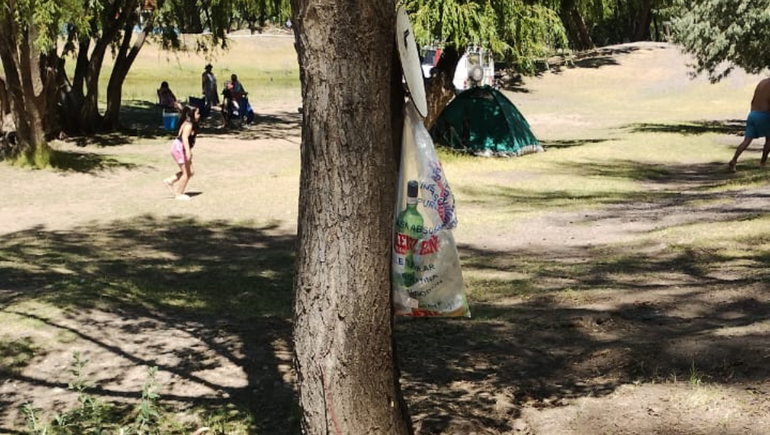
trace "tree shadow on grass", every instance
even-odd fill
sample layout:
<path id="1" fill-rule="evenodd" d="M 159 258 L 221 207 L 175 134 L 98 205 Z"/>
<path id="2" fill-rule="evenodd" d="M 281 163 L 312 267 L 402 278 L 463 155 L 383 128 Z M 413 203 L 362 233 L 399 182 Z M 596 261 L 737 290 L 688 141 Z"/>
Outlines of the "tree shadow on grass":
<path id="1" fill-rule="evenodd" d="M 200 125 L 202 134 L 219 137 L 231 137 L 246 140 L 271 139 L 284 139 L 290 136 L 299 136 L 302 117 L 299 112 L 277 112 L 263 115 L 256 113 L 254 122 L 249 125 L 234 121 L 227 126 L 224 125 L 221 112 L 217 110 L 212 110 L 209 116 L 201 121 Z M 154 104 L 146 101 L 137 101 L 121 107 L 121 117 L 125 127 L 121 134 L 126 136 L 152 138 L 167 136 L 177 134 L 163 128 L 160 109 Z"/>
<path id="2" fill-rule="evenodd" d="M 150 139 L 167 138 L 173 138 L 177 130 L 169 130 L 164 128 L 160 108 L 155 104 L 148 101 L 139 100 L 126 102 L 121 108 L 121 120 L 123 127 L 119 132 L 72 137 L 66 139 L 81 147 L 92 146 L 104 147 L 128 145 L 140 138 Z M 302 115 L 298 112 L 278 112 L 264 115 L 256 114 L 254 122 L 249 125 L 238 122 L 232 122 L 228 127 L 224 125 L 221 112 L 213 110 L 207 118 L 203 118 L 200 123 L 200 133 L 208 136 L 225 137 L 231 137 L 246 140 L 271 139 L 283 139 L 300 134 Z"/>
<path id="3" fill-rule="evenodd" d="M 576 230 L 588 224 L 601 228 L 603 220 L 650 223 L 633 238 L 618 242 L 588 239 L 582 244 L 565 245 L 545 241 L 542 246 L 518 246 L 511 250 L 485 249 L 477 245 L 459 245 L 473 320 L 415 319 L 396 322 L 396 335 L 410 409 L 422 433 L 449 433 L 490 428 L 501 433 L 514 433 L 513 421 L 520 416 L 522 408 L 551 408 L 570 404 L 573 399 L 608 396 L 622 385 L 637 383 L 670 383 L 688 379 L 730 386 L 761 385 L 770 374 L 765 350 L 770 344 L 765 326 L 770 319 L 770 301 L 763 290 L 770 277 L 770 258 L 765 249 L 770 234 L 742 237 L 730 231 L 709 245 L 739 247 L 725 250 L 691 245 L 660 235 L 697 225 L 715 225 L 749 221 L 763 215 L 765 207 L 756 203 L 764 194 L 742 193 L 749 204 L 714 205 L 706 200 L 724 201 L 724 193 L 709 190 L 735 181 L 728 175 L 715 179 L 698 175 L 712 165 L 676 165 L 658 169 L 629 162 L 623 165 L 574 165 L 570 168 L 586 176 L 623 177 L 660 183 L 661 191 L 648 194 L 598 192 L 586 203 L 612 205 L 600 212 L 570 215 L 569 226 Z M 536 193 L 501 186 L 493 191 L 476 190 L 474 201 L 505 207 L 527 202 L 539 210 L 559 209 L 575 199 L 569 191 Z M 712 238 L 720 237 L 707 227 L 704 231 Z M 681 192 L 680 185 L 687 185 L 688 192 Z"/>
<path id="4" fill-rule="evenodd" d="M 623 127 L 634 133 L 667 133 L 685 135 L 698 135 L 711 133 L 742 136 L 745 129 L 745 120 L 699 120 L 676 124 L 663 124 L 645 123 L 633 124 Z"/>
<path id="5" fill-rule="evenodd" d="M 90 146 L 103 147 L 115 147 L 129 145 L 137 140 L 166 138 L 171 140 L 177 132 L 164 129 L 159 120 L 160 111 L 155 104 L 147 101 L 136 101 L 120 108 L 125 127 L 120 132 L 71 137 L 65 140 L 85 149 Z M 301 124 L 301 113 L 281 112 L 269 115 L 257 115 L 255 122 L 250 125 L 234 125 L 225 129 L 217 119 L 222 115 L 218 112 L 212 112 L 209 118 L 202 121 L 200 127 L 200 134 L 212 137 L 228 137 L 238 140 L 282 139 L 289 140 L 295 139 L 298 146 Z M 135 169 L 137 165 L 124 163 L 114 158 L 96 153 L 64 151 L 53 150 L 51 165 L 56 170 L 89 173 L 120 168 Z"/>
<path id="6" fill-rule="evenodd" d="M 562 406 L 578 398 L 608 396 L 623 384 L 668 382 L 691 378 L 695 369 L 700 379 L 708 383 L 761 385 L 770 374 L 764 356 L 770 337 L 760 332 L 770 317 L 770 301 L 750 291 L 770 279 L 770 256 L 755 251 L 747 261 L 743 253 L 732 255 L 686 249 L 665 253 L 638 254 L 647 248 L 643 243 L 610 249 L 605 246 L 583 250 L 553 248 L 545 251 L 518 250 L 501 252 L 462 246 L 464 272 L 476 275 L 482 272 L 494 276 L 516 273 L 524 278 L 491 278 L 484 281 L 468 280 L 473 320 L 416 319 L 397 322 L 396 335 L 410 409 L 423 433 L 453 433 L 464 428 L 490 428 L 501 433 L 514 432 L 513 421 L 520 416 L 521 407 L 547 408 Z M 588 297 L 580 295 L 602 289 L 630 298 L 612 297 L 617 303 L 603 307 L 573 302 Z M 711 300 L 711 295 L 734 291 L 737 287 L 747 289 L 745 296 L 736 296 L 726 303 Z M 742 279 L 719 278 L 714 271 L 728 269 L 728 264 Z M 725 334 L 725 331 L 758 328 L 753 334 Z M 701 307 L 697 315 L 681 313 L 680 307 Z M 667 296 L 652 296 L 657 291 Z"/>
<path id="7" fill-rule="evenodd" d="M 297 138 L 297 145 L 299 145 L 299 138 L 301 127 L 302 115 L 297 112 L 276 112 L 268 115 L 264 115 L 256 114 L 254 120 L 251 124 L 247 124 L 237 121 L 233 121 L 226 127 L 219 125 L 204 128 L 201 132 L 209 135 L 219 137 L 231 137 L 240 140 L 261 140 L 266 139 L 277 140 L 293 138 Z M 211 116 L 222 116 L 218 113 Z"/>
<path id="8" fill-rule="evenodd" d="M 547 60 L 543 59 L 534 60 L 534 77 L 542 77 L 547 72 L 558 75 L 569 69 L 597 69 L 605 67 L 621 65 L 616 58 L 619 54 L 627 54 L 644 48 L 633 46 L 626 46 L 622 47 L 606 47 L 577 53 L 576 55 L 560 56 L 555 56 Z M 524 87 L 520 75 L 516 74 L 511 74 L 503 77 L 497 82 L 502 84 L 502 88 L 508 92 L 519 93 L 529 93 L 530 91 Z"/>
<path id="9" fill-rule="evenodd" d="M 604 67 L 621 65 L 617 59 L 618 55 L 628 54 L 645 48 L 634 46 L 610 46 L 579 52 L 575 55 L 565 56 L 560 56 L 550 59 L 546 69 L 555 74 L 560 74 L 569 69 L 598 69 Z"/>
<path id="10" fill-rule="evenodd" d="M 584 163 L 562 162 L 560 167 L 577 175 L 582 176 L 616 178 L 626 179 L 650 184 L 658 188 L 661 194 L 670 193 L 678 193 L 684 188 L 702 191 L 708 191 L 718 187 L 748 185 L 770 181 L 770 171 L 766 171 L 756 167 L 748 171 L 742 171 L 736 174 L 728 172 L 726 164 L 714 162 L 691 164 L 672 164 L 644 163 L 628 160 L 616 160 L 602 163 Z"/>
<path id="11" fill-rule="evenodd" d="M 600 139 L 585 139 L 563 140 L 557 140 L 541 141 L 541 145 L 542 145 L 544 149 L 564 149 L 584 146 L 586 145 L 603 143 L 611 141 L 611 139 Z"/>
<path id="12" fill-rule="evenodd" d="M 120 168 L 133 169 L 138 166 L 134 164 L 121 162 L 114 158 L 99 154 L 80 152 L 53 150 L 51 156 L 50 163 L 51 167 L 57 170 L 67 172 L 92 173 L 99 171 L 111 170 Z"/>
<path id="13" fill-rule="evenodd" d="M 510 433 L 523 407 L 548 408 L 576 398 L 607 396 L 623 384 L 687 378 L 694 366 L 709 381 L 725 383 L 761 382 L 769 376 L 763 353 L 770 344 L 767 334 L 726 335 L 724 330 L 749 329 L 769 320 L 770 304 L 756 292 L 770 279 L 770 256 L 755 246 L 759 241 L 735 238 L 742 248 L 727 252 L 685 246 L 661 247 L 652 234 L 648 240 L 621 245 L 565 246 L 554 244 L 543 249 L 488 250 L 468 245 L 460 246 L 474 316 L 472 320 L 397 319 L 396 340 L 407 400 L 420 434 L 451 433 L 470 427 Z M 274 227 L 256 228 L 219 221 L 205 222 L 179 217 L 161 220 L 147 216 L 102 226 L 86 226 L 67 231 L 50 231 L 38 226 L 0 239 L 0 289 L 6 290 L 0 315 L 13 316 L 19 323 L 36 322 L 89 345 L 126 368 L 156 365 L 178 383 L 192 384 L 194 393 L 177 390 L 166 398 L 182 405 L 210 410 L 235 405 L 254 414 L 253 433 L 297 434 L 296 397 L 292 389 L 290 327 L 293 235 L 274 234 Z M 665 189 L 645 197 L 601 191 L 591 200 L 620 206 L 601 215 L 610 218 L 643 218 L 645 213 L 671 214 L 672 207 L 692 195 L 673 191 L 686 164 L 662 173 L 630 164 L 574 165 L 585 174 L 659 181 Z M 478 201 L 535 202 L 545 210 L 574 200 L 569 192 L 532 193 L 503 187 Z M 30 387 L 67 388 L 64 382 L 25 375 L 14 369 L 12 381 Z M 610 306 L 590 306 L 587 299 L 596 290 L 628 296 Z M 713 222 L 748 219 L 763 208 L 741 209 L 708 218 Z M 25 302 L 39 302 L 63 308 L 62 315 L 52 316 L 25 308 Z M 107 387 L 97 391 L 101 396 L 134 400 L 139 393 Z M 25 399 L 23 389 L 2 395 L 2 413 Z M 724 294 L 743 288 L 746 294 L 724 302 L 709 302 L 711 295 Z M 703 195 L 709 179 L 692 178 L 693 195 Z M 241 384 L 227 382 L 229 374 L 243 372 L 247 381 Z M 680 307 L 703 307 L 699 316 L 681 314 Z M 148 331 L 145 342 L 131 346 L 131 338 Z M 113 370 L 111 381 L 123 382 L 125 370 Z M 701 209 L 683 210 L 702 222 Z M 24 367 L 24 347 L 14 349 Z M 41 357 L 52 349 L 38 349 L 28 344 Z M 669 296 L 649 298 L 650 293 L 662 291 Z M 595 223 L 595 215 L 574 224 Z M 190 343 L 182 348 L 169 343 Z"/>
<path id="14" fill-rule="evenodd" d="M 9 369 L 12 384 L 29 386 L 4 391 L 0 421 L 7 421 L 14 405 L 35 400 L 34 392 L 67 388 L 67 380 L 54 380 L 22 374 L 22 369 L 34 361 L 22 357 L 32 348 L 36 361 L 53 352 L 68 354 L 70 348 L 89 348 L 100 365 L 99 376 L 107 383 L 93 392 L 101 397 L 133 402 L 141 395 L 141 385 L 130 391 L 116 386 L 128 382 L 128 373 L 136 367 L 153 366 L 171 376 L 170 393 L 161 395 L 163 400 L 173 401 L 180 410 L 201 409 L 211 415 L 230 406 L 242 410 L 241 419 L 246 422 L 252 419 L 253 433 L 293 434 L 298 432 L 297 406 L 293 388 L 286 378 L 290 366 L 291 314 L 294 235 L 276 233 L 273 227 L 256 228 L 217 221 L 205 223 L 181 217 L 160 220 L 147 216 L 129 221 L 117 221 L 105 226 L 84 226 L 68 231 L 49 231 L 39 227 L 6 235 L 0 243 L 0 288 L 4 289 L 0 315 L 14 324 L 33 326 L 31 331 L 49 330 L 64 343 L 30 343 L 22 349 L 16 340 L 5 347 L 15 349 L 11 358 L 19 363 Z M 55 310 L 36 311 L 28 304 L 59 307 Z M 188 389 L 173 387 L 178 384 L 190 385 Z"/>

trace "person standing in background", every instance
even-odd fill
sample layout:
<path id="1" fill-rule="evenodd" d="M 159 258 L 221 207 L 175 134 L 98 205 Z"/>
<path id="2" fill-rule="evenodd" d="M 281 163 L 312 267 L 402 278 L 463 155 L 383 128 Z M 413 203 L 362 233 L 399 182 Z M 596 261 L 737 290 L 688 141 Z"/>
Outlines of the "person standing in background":
<path id="1" fill-rule="evenodd" d="M 202 74 L 202 89 L 206 104 L 210 107 L 213 107 L 219 105 L 219 98 L 218 94 L 216 77 L 212 71 L 212 66 L 210 63 L 205 66 L 205 70 Z"/>

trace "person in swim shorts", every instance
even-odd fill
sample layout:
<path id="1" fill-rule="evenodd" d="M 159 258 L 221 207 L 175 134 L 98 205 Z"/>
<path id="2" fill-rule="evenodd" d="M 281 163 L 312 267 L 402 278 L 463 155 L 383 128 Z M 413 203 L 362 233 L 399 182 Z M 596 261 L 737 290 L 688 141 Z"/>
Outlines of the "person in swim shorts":
<path id="1" fill-rule="evenodd" d="M 185 106 L 182 111 L 180 117 L 182 123 L 179 129 L 178 135 L 172 143 L 171 150 L 172 157 L 179 166 L 179 171 L 174 176 L 164 179 L 164 182 L 177 200 L 189 200 L 191 197 L 184 193 L 189 180 L 194 174 L 192 159 L 192 150 L 195 145 L 200 114 L 199 109 L 193 106 Z"/>
<path id="2" fill-rule="evenodd" d="M 744 139 L 736 150 L 732 160 L 728 163 L 728 167 L 731 172 L 735 172 L 738 158 L 748 147 L 754 139 L 761 137 L 765 137 L 765 142 L 760 163 L 760 167 L 765 167 L 770 149 L 770 77 L 760 81 L 755 89 L 751 105 L 751 110 L 747 118 Z"/>

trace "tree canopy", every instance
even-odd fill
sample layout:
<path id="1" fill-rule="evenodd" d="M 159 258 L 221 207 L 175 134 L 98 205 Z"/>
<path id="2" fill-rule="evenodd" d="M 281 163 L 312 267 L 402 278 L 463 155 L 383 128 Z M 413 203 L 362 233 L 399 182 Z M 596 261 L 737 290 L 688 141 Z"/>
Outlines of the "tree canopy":
<path id="1" fill-rule="evenodd" d="M 672 21 L 673 40 L 696 58 L 695 73 L 706 73 L 713 83 L 727 76 L 735 67 L 739 67 L 750 73 L 757 73 L 770 66 L 770 51 L 767 47 L 770 42 L 770 0 L 677 0 L 678 14 Z"/>
<path id="2" fill-rule="evenodd" d="M 536 62 L 549 56 L 560 50 L 583 50 L 592 48 L 596 45 L 606 45 L 631 41 L 663 38 L 663 21 L 668 19 L 669 7 L 673 0 L 630 0 L 621 2 L 614 0 L 403 0 L 404 6 L 410 13 L 418 43 L 424 45 L 438 43 L 451 47 L 461 52 L 469 45 L 488 45 L 498 60 L 510 63 L 512 67 L 523 73 L 534 73 Z"/>
<path id="3" fill-rule="evenodd" d="M 87 134 L 118 129 L 123 84 L 134 60 L 147 40 L 154 39 L 165 49 L 180 48 L 180 33 L 199 33 L 194 50 L 205 51 L 217 45 L 226 47 L 226 32 L 245 26 L 255 30 L 270 22 L 282 22 L 289 17 L 289 0 L 6 0 L 0 10 L 0 59 L 3 65 L 4 78 L 0 80 L 0 120 L 9 112 L 13 115 L 16 146 L 2 148 L 4 156 L 37 166 L 47 165 L 46 137 L 64 131 L 70 134 Z M 98 106 L 99 79 L 105 56 L 110 54 L 115 58 L 107 86 L 106 109 L 102 114 Z M 67 61 L 76 63 L 74 68 L 64 69 Z"/>

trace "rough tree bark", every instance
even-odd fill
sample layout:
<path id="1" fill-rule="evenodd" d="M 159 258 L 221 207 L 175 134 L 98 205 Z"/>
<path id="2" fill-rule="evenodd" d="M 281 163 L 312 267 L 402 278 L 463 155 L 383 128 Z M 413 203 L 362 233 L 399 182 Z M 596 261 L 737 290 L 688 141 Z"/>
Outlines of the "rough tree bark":
<path id="1" fill-rule="evenodd" d="M 400 435 L 413 433 L 401 394 L 393 350 L 390 281 L 390 243 L 395 195 L 396 163 L 393 150 L 394 136 L 392 116 L 402 117 L 401 112 L 393 113 L 394 99 L 392 86 L 395 6 L 393 0 L 292 0 L 293 22 L 299 59 L 303 101 L 303 119 L 297 255 L 296 262 L 294 322 L 295 365 L 298 374 L 303 433 L 307 435 L 335 434 Z"/>
<path id="2" fill-rule="evenodd" d="M 452 47 L 446 47 L 438 63 L 435 68 L 435 73 L 431 80 L 429 80 L 426 86 L 426 97 L 428 104 L 428 114 L 425 118 L 424 123 L 426 127 L 430 130 L 442 111 L 455 96 L 455 90 L 453 82 L 456 67 L 461 54 L 457 50 Z"/>
<path id="3" fill-rule="evenodd" d="M 45 96 L 45 87 L 50 76 L 46 71 L 46 65 L 40 63 L 41 52 L 34 47 L 35 30 L 32 26 L 21 31 L 8 13 L 0 21 L 0 52 L 11 111 L 16 131 L 16 147 L 11 158 L 22 156 L 30 163 L 46 164 L 50 150 L 46 141 L 44 120 Z"/>

